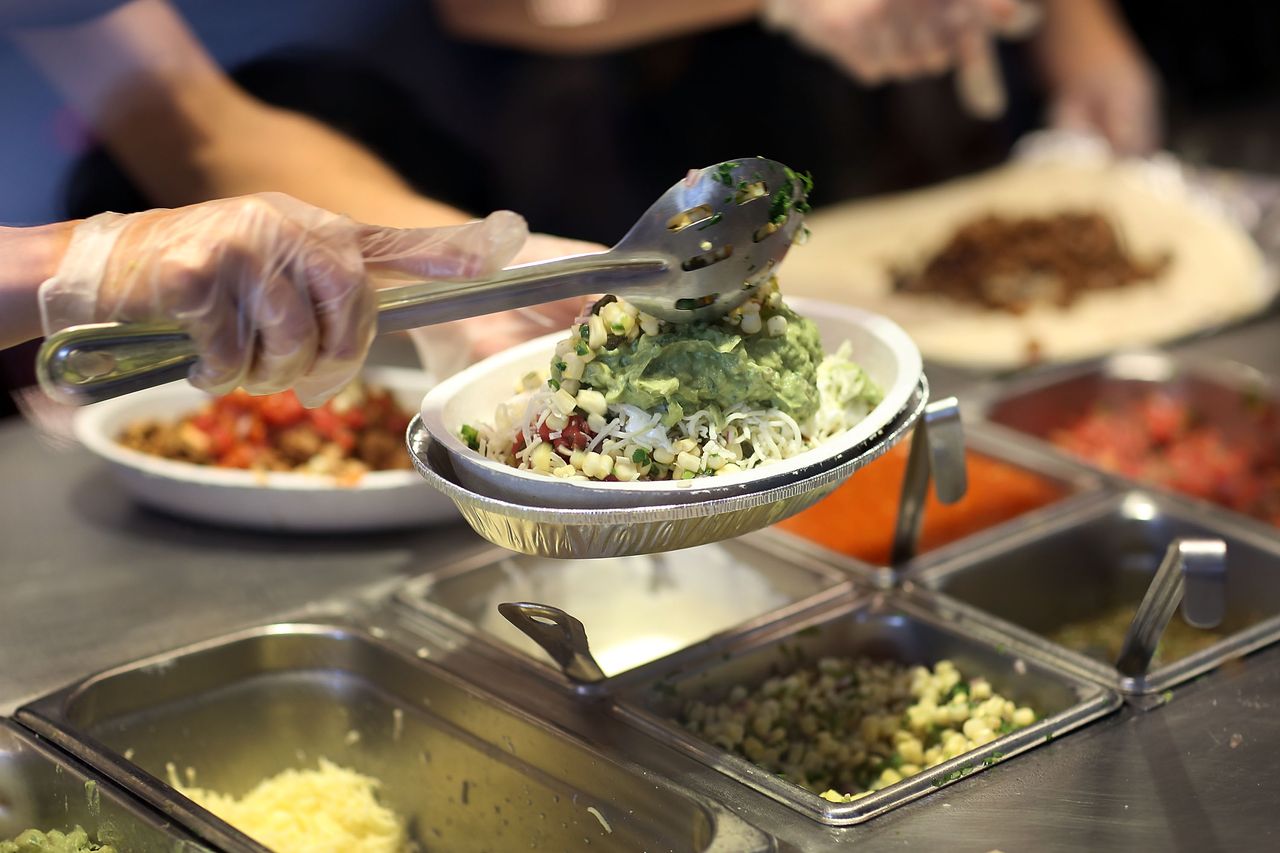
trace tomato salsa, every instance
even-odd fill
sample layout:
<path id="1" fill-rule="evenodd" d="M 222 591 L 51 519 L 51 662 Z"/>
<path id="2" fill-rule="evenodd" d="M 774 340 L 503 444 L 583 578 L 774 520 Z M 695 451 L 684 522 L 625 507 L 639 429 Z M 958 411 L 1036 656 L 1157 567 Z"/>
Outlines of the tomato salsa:
<path id="1" fill-rule="evenodd" d="M 905 442 L 869 465 L 813 507 L 781 523 L 780 527 L 838 552 L 875 564 L 888 564 L 900 490 L 909 450 Z M 928 551 L 1066 497 L 1065 487 L 1024 469 L 969 450 L 966 456 L 968 492 L 959 503 L 942 505 L 931 492 L 927 499 L 919 551 Z"/>
<path id="2" fill-rule="evenodd" d="M 1273 406 L 1245 398 L 1231 411 L 1205 412 L 1168 392 L 1151 392 L 1132 400 L 1095 405 L 1073 423 L 1050 434 L 1048 439 L 1058 447 L 1100 467 L 1131 478 L 1152 483 L 1280 525 L 1280 416 Z"/>
<path id="3" fill-rule="evenodd" d="M 131 424 L 118 439 L 124 446 L 160 457 L 203 465 L 264 471 L 294 471 L 332 476 L 344 483 L 353 483 L 368 471 L 411 468 L 403 438 L 410 416 L 388 390 L 355 382 L 319 408 L 306 409 L 292 391 L 256 397 L 240 390 L 213 400 L 198 410 L 173 421 L 147 420 Z"/>

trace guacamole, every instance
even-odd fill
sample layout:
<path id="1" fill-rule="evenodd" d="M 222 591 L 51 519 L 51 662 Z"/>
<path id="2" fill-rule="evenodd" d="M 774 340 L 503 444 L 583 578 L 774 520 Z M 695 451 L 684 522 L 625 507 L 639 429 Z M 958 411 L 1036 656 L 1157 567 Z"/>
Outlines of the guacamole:
<path id="1" fill-rule="evenodd" d="M 632 405 L 647 411 L 668 411 L 670 424 L 684 415 L 707 407 L 725 410 L 742 403 L 751 408 L 776 408 L 802 423 L 818 410 L 817 368 L 824 356 L 816 326 L 783 305 L 761 308 L 761 321 L 778 316 L 786 319 L 786 333 L 776 336 L 765 333 L 747 334 L 727 322 L 664 325 L 663 332 L 621 342 L 614 350 L 601 350 L 585 367 L 582 384 L 603 394 L 607 402 Z"/>
<path id="2" fill-rule="evenodd" d="M 91 841 L 85 830 L 78 826 L 68 834 L 55 830 L 47 832 L 31 829 L 25 831 L 11 841 L 0 841 L 0 853 L 115 853 L 115 848 L 109 845 L 100 845 Z"/>

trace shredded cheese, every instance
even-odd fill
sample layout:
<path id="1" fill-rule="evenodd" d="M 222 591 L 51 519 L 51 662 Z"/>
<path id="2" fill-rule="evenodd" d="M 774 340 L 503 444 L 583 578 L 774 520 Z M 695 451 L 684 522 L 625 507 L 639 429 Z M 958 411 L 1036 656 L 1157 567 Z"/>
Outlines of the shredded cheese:
<path id="1" fill-rule="evenodd" d="M 241 798 L 192 786 L 181 785 L 171 770 L 169 783 L 181 793 L 238 829 L 278 853 L 406 853 L 413 848 L 408 840 L 403 822 L 395 813 L 377 801 L 375 794 L 381 782 L 321 758 L 318 769 L 288 770 L 262 781 Z"/>

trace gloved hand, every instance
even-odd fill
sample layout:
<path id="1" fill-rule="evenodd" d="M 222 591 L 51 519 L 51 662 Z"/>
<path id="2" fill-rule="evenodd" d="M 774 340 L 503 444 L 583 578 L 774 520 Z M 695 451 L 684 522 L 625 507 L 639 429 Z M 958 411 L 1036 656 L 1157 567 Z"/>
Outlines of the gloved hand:
<path id="1" fill-rule="evenodd" d="M 192 337 L 201 358 L 189 374 L 191 383 L 214 394 L 240 387 L 259 395 L 294 387 L 304 405 L 320 405 L 357 374 L 375 333 L 376 306 L 371 278 L 396 275 L 442 279 L 470 279 L 497 271 L 513 257 L 527 236 L 527 226 L 519 215 L 502 210 L 479 222 L 444 228 L 398 229 L 365 225 L 281 194 L 264 193 L 177 208 L 124 215 L 107 212 L 78 224 L 55 276 L 41 284 L 40 305 L 46 335 L 68 325 L 107 321 L 175 321 Z"/>
<path id="2" fill-rule="evenodd" d="M 801 43 L 832 60 L 857 79 L 869 85 L 956 70 L 958 91 L 965 106 L 976 115 L 988 118 L 1001 114 L 1006 100 L 992 44 L 994 37 L 1016 37 L 1028 33 L 1038 21 L 1037 8 L 1019 0 L 765 0 L 763 18 L 765 25 L 790 32 Z"/>
<path id="3" fill-rule="evenodd" d="M 412 330 L 410 334 L 424 368 L 437 379 L 443 379 L 476 361 L 530 339 L 553 332 L 567 330 L 590 302 L 589 298 L 571 298 L 534 306 Z M 513 260 L 512 265 L 539 262 L 564 257 L 605 251 L 607 247 L 593 243 L 533 233 Z"/>

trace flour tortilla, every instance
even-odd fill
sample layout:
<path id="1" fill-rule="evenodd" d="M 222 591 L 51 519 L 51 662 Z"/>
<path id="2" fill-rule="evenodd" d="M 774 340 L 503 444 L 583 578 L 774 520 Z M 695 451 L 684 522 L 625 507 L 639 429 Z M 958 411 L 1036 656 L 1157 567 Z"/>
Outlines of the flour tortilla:
<path id="1" fill-rule="evenodd" d="M 779 274 L 785 292 L 852 304 L 890 316 L 907 330 L 928 360 L 982 369 L 1010 369 L 1038 361 L 1061 361 L 1088 358 L 1123 348 L 1157 344 L 1254 314 L 1270 303 L 1275 291 L 1258 248 L 1244 231 L 1188 196 L 1184 188 L 1152 183 L 1137 164 L 1015 163 L 975 177 L 897 196 L 847 204 L 815 212 L 807 218 L 812 234 L 808 244 L 792 248 Z M 1069 307 L 1037 306 L 1020 317 L 928 295 L 893 294 L 889 267 L 916 267 L 947 242 L 960 224 L 983 214 L 1041 215 L 1072 210 L 1101 212 L 1117 227 L 1124 243 L 1137 258 L 1148 259 L 1170 252 L 1173 260 L 1159 278 L 1121 290 L 1086 294 Z"/>

